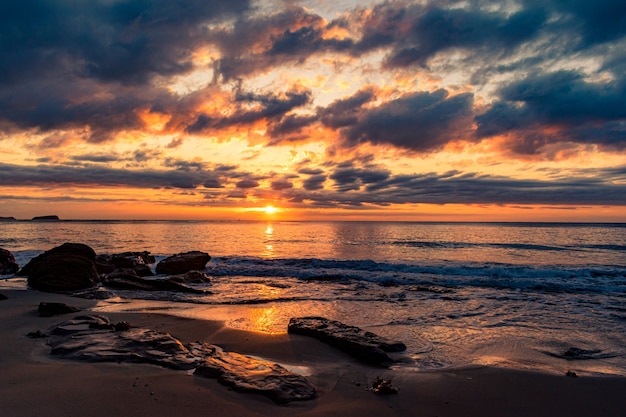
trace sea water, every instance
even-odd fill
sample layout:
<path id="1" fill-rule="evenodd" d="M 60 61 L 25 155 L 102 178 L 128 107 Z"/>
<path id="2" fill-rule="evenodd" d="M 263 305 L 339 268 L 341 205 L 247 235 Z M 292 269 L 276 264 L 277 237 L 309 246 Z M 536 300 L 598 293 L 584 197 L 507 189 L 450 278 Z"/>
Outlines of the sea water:
<path id="1" fill-rule="evenodd" d="M 211 278 L 210 295 L 118 291 L 113 299 L 100 301 L 97 309 L 104 311 L 162 311 L 189 317 L 224 320 L 230 327 L 274 333 L 285 332 L 290 317 L 316 315 L 338 320 L 405 342 L 409 348 L 401 365 L 407 369 L 428 370 L 475 364 L 539 370 L 561 373 L 570 370 L 583 374 L 626 374 L 626 224 L 323 222 L 238 222 L 67 221 L 46 223 L 16 222 L 0 223 L 0 247 L 12 251 L 21 265 L 43 251 L 68 241 L 88 244 L 99 254 L 149 250 L 158 260 L 175 253 L 199 249 L 212 255 L 206 271 Z M 12 278 L 4 282 L 5 287 L 18 279 Z"/>

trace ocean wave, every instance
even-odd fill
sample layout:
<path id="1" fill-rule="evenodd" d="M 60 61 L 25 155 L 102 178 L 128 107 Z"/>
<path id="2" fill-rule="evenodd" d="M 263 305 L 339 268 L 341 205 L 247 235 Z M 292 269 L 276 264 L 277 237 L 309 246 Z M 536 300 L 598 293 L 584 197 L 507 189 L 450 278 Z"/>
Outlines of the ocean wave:
<path id="1" fill-rule="evenodd" d="M 402 263 L 377 262 L 370 260 L 333 260 L 310 258 L 269 259 L 253 257 L 216 257 L 207 265 L 207 272 L 214 276 L 252 276 L 276 278 L 289 277 L 307 281 L 325 281 L 336 282 L 366 281 L 386 286 L 418 286 L 418 288 L 436 288 L 477 286 L 482 287 L 520 289 L 547 292 L 577 292 L 626 294 L 626 267 L 616 266 L 588 266 L 584 267 L 564 266 L 540 266 L 487 263 L 470 263 L 452 262 L 428 265 L 417 265 Z"/>

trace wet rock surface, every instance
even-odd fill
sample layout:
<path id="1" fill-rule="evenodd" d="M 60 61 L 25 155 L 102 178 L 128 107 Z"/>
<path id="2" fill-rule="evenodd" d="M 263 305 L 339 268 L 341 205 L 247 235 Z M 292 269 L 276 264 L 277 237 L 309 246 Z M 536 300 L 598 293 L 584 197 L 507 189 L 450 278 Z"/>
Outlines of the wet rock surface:
<path id="1" fill-rule="evenodd" d="M 154 264 L 156 262 L 155 258 L 146 251 L 140 252 L 126 252 L 118 254 L 106 255 L 98 255 L 96 258 L 96 263 L 98 274 L 110 274 L 119 269 L 134 271 L 134 274 L 138 276 L 152 276 L 153 274 L 149 266 L 150 264 Z"/>
<path id="2" fill-rule="evenodd" d="M 287 403 L 293 401 L 300 401 L 315 398 L 316 394 L 315 388 L 302 376 L 292 373 L 280 365 L 242 355 L 234 352 L 221 352 L 207 358 L 203 365 L 194 370 L 194 375 L 212 378 L 216 378 L 221 383 L 238 391 L 258 393 L 266 396 L 277 403 Z"/>
<path id="3" fill-rule="evenodd" d="M 45 252 L 34 258 L 19 271 L 19 275 L 28 277 L 28 285 L 34 289 L 46 292 L 57 292 L 62 293 L 75 291 L 94 287 L 99 280 L 95 264 L 96 255 L 93 249 L 86 245 L 78 243 L 66 243 Z"/>
<path id="4" fill-rule="evenodd" d="M 6 275 L 15 273 L 20 269 L 12 253 L 6 249 L 0 248 L 0 275 Z"/>
<path id="5" fill-rule="evenodd" d="M 183 274 L 190 271 L 196 270 L 201 271 L 205 270 L 207 262 L 211 259 L 208 253 L 197 251 L 191 251 L 189 252 L 181 253 L 165 258 L 157 264 L 156 269 L 157 274 L 176 275 Z"/>
<path id="6" fill-rule="evenodd" d="M 383 338 L 373 333 L 365 331 L 358 327 L 348 325 L 338 321 L 331 320 L 321 317 L 290 318 L 288 328 L 288 332 L 292 334 L 298 334 L 313 337 L 339 349 L 348 354 L 364 362 L 372 364 L 380 364 L 389 363 L 395 361 L 387 354 L 394 352 L 401 352 L 406 350 L 404 343 Z"/>
<path id="7" fill-rule="evenodd" d="M 156 291 L 173 291 L 198 294 L 211 294 L 210 291 L 194 288 L 189 286 L 184 283 L 170 277 L 161 279 L 148 279 L 137 276 L 132 271 L 121 270 L 117 270 L 103 279 L 103 285 L 109 288 L 125 290 Z"/>
<path id="8" fill-rule="evenodd" d="M 194 375 L 201 377 L 215 378 L 221 383 L 241 392 L 252 392 L 264 395 L 278 403 L 313 399 L 316 395 L 315 388 L 303 377 L 293 373 L 274 363 L 231 352 L 224 352 L 220 347 L 205 343 L 196 342 L 184 344 L 169 334 L 147 329 L 135 328 L 124 322 L 113 324 L 105 316 L 78 316 L 51 329 L 48 341 L 52 354 L 63 358 L 93 362 L 118 362 L 147 363 L 177 370 L 187 370 L 196 369 Z"/>

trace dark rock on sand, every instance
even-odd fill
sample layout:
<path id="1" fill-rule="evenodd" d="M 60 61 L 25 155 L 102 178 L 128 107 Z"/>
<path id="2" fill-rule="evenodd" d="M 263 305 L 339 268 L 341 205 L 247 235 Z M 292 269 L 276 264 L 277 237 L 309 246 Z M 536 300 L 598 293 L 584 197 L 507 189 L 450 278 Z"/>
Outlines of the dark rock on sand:
<path id="1" fill-rule="evenodd" d="M 65 243 L 62 245 L 54 248 L 34 258 L 19 271 L 19 275 L 28 277 L 28 285 L 34 289 L 49 292 L 70 292 L 93 287 L 98 281 L 98 276 L 95 265 L 95 259 L 96 255 L 92 248 L 86 245 L 77 243 Z"/>
<path id="2" fill-rule="evenodd" d="M 210 294 L 209 291 L 194 288 L 185 284 L 169 278 L 161 279 L 148 279 L 140 277 L 134 274 L 133 270 L 124 270 L 120 269 L 115 271 L 104 278 L 102 282 L 105 287 L 124 290 L 157 291 L 173 291 L 200 294 Z"/>
<path id="3" fill-rule="evenodd" d="M 221 384 L 231 387 L 237 391 L 258 393 L 266 396 L 275 402 L 283 404 L 293 401 L 309 400 L 316 397 L 316 389 L 302 376 L 292 373 L 281 366 L 267 361 L 246 356 L 233 352 L 220 352 L 207 358 L 203 365 L 194 370 L 194 375 L 212 378 L 216 378 Z"/>
<path id="4" fill-rule="evenodd" d="M 49 336 L 39 330 L 37 330 L 33 332 L 29 332 L 26 336 L 30 338 L 46 338 Z"/>
<path id="5" fill-rule="evenodd" d="M 292 334 L 297 334 L 314 337 L 330 345 L 335 347 L 356 358 L 364 362 L 372 364 L 380 364 L 393 362 L 393 359 L 387 354 L 393 352 L 401 352 L 407 349 L 404 343 L 383 338 L 373 333 L 365 331 L 358 327 L 347 325 L 338 321 L 331 320 L 321 317 L 306 317 L 302 318 L 291 318 L 288 325 L 288 332 Z"/>
<path id="6" fill-rule="evenodd" d="M 118 254 L 108 255 L 98 255 L 96 258 L 96 265 L 98 273 L 103 274 L 109 274 L 118 269 L 130 269 L 134 270 L 137 276 L 152 276 L 153 274 L 149 266 L 148 265 L 156 262 L 155 258 L 146 251 L 141 252 L 126 252 Z"/>
<path id="7" fill-rule="evenodd" d="M 6 300 L 9 298 L 5 295 L 0 293 L 0 301 L 2 300 Z"/>
<path id="8" fill-rule="evenodd" d="M 385 395 L 396 394 L 398 393 L 398 389 L 392 385 L 391 380 L 386 380 L 381 377 L 377 377 L 376 381 L 372 385 L 370 389 L 372 392 L 378 395 Z"/>
<path id="9" fill-rule="evenodd" d="M 61 315 L 70 313 L 74 313 L 80 311 L 80 309 L 75 307 L 69 306 L 63 303 L 45 302 L 41 302 L 38 308 L 38 312 L 40 317 L 49 317 L 57 315 Z"/>
<path id="10" fill-rule="evenodd" d="M 52 330 L 48 343 L 51 347 L 51 353 L 65 358 L 95 362 L 122 362 L 147 363 L 178 370 L 190 370 L 196 368 L 195 375 L 203 377 L 217 378 L 219 382 L 238 391 L 255 392 L 266 396 L 279 403 L 286 403 L 291 401 L 313 399 L 317 393 L 304 377 L 292 373 L 277 364 L 229 352 L 224 352 L 218 346 L 197 342 L 184 344 L 167 333 L 161 333 L 153 330 L 129 327 L 123 331 L 114 331 L 108 318 L 101 316 L 82 316 L 58 325 Z"/>
<path id="11" fill-rule="evenodd" d="M 207 262 L 212 258 L 206 253 L 198 251 L 189 252 L 177 254 L 164 259 L 157 264 L 156 269 L 157 274 L 177 275 L 186 273 L 193 270 L 197 270 L 201 271 L 205 270 Z"/>
<path id="12" fill-rule="evenodd" d="M 56 215 L 47 215 L 45 216 L 37 216 L 32 218 L 32 221 L 58 221 L 61 219 Z"/>
<path id="13" fill-rule="evenodd" d="M 0 275 L 6 275 L 15 273 L 20 269 L 12 253 L 6 249 L 0 248 Z"/>

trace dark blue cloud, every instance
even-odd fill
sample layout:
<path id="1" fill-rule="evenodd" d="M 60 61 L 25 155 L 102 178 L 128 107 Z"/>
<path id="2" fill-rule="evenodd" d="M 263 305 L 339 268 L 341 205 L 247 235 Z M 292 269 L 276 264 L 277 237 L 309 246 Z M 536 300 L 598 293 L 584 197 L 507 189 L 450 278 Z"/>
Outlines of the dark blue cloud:
<path id="1" fill-rule="evenodd" d="M 472 113 L 473 94 L 467 93 L 449 97 L 447 91 L 441 89 L 433 92 L 419 92 L 408 94 L 400 98 L 388 101 L 375 108 L 362 110 L 357 122 L 350 126 L 343 129 L 342 134 L 348 143 L 355 145 L 359 143 L 368 142 L 376 144 L 386 144 L 417 151 L 429 151 L 437 149 L 451 141 L 462 138 L 464 133 L 469 130 Z"/>

